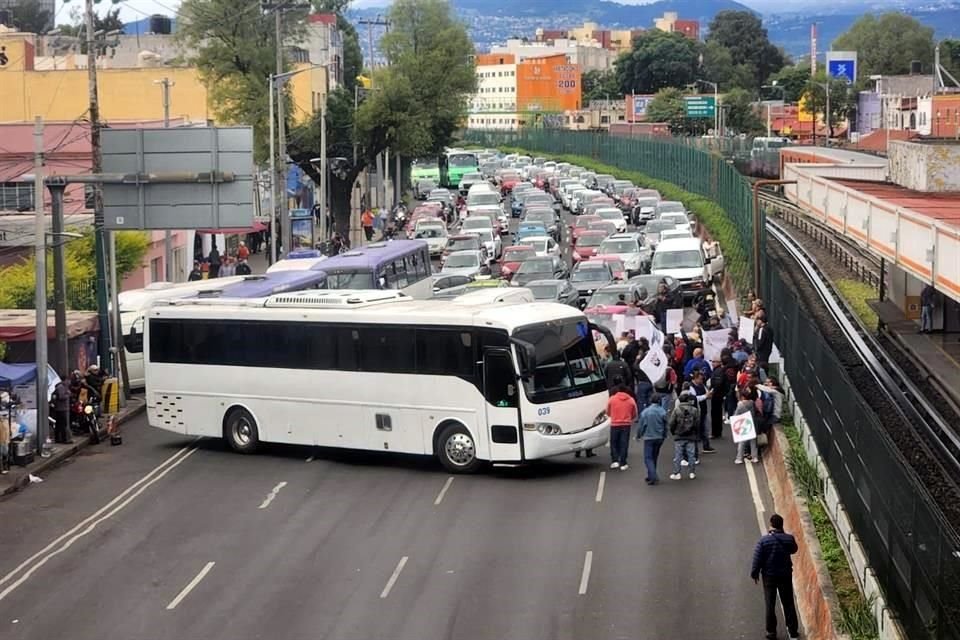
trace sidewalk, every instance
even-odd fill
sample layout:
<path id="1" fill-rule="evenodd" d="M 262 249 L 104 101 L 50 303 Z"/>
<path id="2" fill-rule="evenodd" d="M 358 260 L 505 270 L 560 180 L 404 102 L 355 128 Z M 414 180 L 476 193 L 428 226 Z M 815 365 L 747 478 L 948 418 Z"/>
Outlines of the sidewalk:
<path id="1" fill-rule="evenodd" d="M 28 485 L 30 474 L 38 476 L 58 466 L 78 452 L 89 445 L 89 436 L 72 435 L 73 443 L 69 445 L 53 445 L 51 457 L 45 458 L 35 456 L 33 463 L 25 467 L 15 466 L 11 467 L 9 474 L 0 476 L 0 496 L 10 494 L 19 490 Z M 141 414 L 145 411 L 145 400 L 141 395 L 127 399 L 127 406 L 118 413 L 118 423 L 122 425 Z M 109 446 L 109 437 L 103 432 L 100 446 Z"/>

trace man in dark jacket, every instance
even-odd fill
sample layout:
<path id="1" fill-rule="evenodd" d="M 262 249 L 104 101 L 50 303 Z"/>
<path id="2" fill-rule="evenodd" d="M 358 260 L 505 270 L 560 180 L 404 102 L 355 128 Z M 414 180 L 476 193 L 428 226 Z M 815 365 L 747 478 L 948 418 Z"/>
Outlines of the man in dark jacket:
<path id="1" fill-rule="evenodd" d="M 69 387 L 62 378 L 56 385 L 51 400 L 51 404 L 52 414 L 55 420 L 54 435 L 55 442 L 59 444 L 71 444 L 72 440 L 70 436 L 69 423 L 69 416 L 71 395 Z"/>
<path id="2" fill-rule="evenodd" d="M 696 452 L 696 444 L 700 438 L 700 416 L 695 397 L 689 387 L 689 383 L 684 383 L 684 388 L 679 397 L 679 401 L 676 407 L 670 415 L 668 422 L 669 431 L 674 438 L 674 451 L 672 480 L 681 480 L 681 467 L 688 467 L 688 476 L 691 480 L 696 478 L 695 468 Z"/>
<path id="3" fill-rule="evenodd" d="M 769 327 L 765 319 L 755 319 L 757 329 L 754 344 L 757 359 L 761 367 L 766 370 L 772 350 L 774 342 L 773 330 Z"/>
<path id="4" fill-rule="evenodd" d="M 722 436 L 723 422 L 724 401 L 729 392 L 729 388 L 725 369 L 721 364 L 720 359 L 715 358 L 712 363 L 713 371 L 710 380 L 710 403 L 711 437 L 716 440 Z"/>
<path id="5" fill-rule="evenodd" d="M 776 603 L 778 593 L 784 612 L 785 622 L 791 639 L 799 639 L 797 614 L 795 607 L 792 580 L 792 561 L 790 556 L 798 551 L 798 546 L 793 536 L 783 531 L 784 522 L 782 516 L 773 513 L 770 518 L 770 531 L 759 539 L 754 551 L 750 577 L 757 583 L 762 576 L 765 600 L 766 618 L 766 631 L 768 640 L 777 640 L 777 630 Z"/>

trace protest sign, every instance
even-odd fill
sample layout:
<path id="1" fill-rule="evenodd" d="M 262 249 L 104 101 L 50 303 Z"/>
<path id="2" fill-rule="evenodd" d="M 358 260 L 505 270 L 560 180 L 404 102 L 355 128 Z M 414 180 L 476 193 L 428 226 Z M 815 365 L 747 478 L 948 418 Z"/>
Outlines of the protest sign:
<path id="1" fill-rule="evenodd" d="M 709 361 L 720 358 L 722 350 L 727 347 L 729 341 L 730 329 L 718 329 L 704 332 L 702 338 L 705 358 Z"/>
<path id="2" fill-rule="evenodd" d="M 749 344 L 753 345 L 754 335 L 754 322 L 752 318 L 740 317 L 738 335 L 739 333 L 739 339 L 744 341 Z"/>
<path id="3" fill-rule="evenodd" d="M 682 309 L 668 309 L 666 313 L 666 334 L 679 334 L 681 330 L 682 326 L 684 310 Z"/>
<path id="4" fill-rule="evenodd" d="M 738 443 L 751 440 L 756 438 L 757 434 L 754 422 L 752 417 L 752 413 L 748 412 L 747 413 L 736 415 L 730 417 L 730 425 L 734 443 Z"/>

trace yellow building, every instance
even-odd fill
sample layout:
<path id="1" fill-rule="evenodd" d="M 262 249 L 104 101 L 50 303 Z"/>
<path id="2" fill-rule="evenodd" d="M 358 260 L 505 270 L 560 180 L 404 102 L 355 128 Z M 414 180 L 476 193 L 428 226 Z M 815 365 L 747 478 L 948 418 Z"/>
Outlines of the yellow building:
<path id="1" fill-rule="evenodd" d="M 60 58 L 56 70 L 36 70 L 36 37 L 32 34 L 9 32 L 0 34 L 0 64 L 0 89 L 0 122 L 31 122 L 38 116 L 50 121 L 72 121 L 85 115 L 88 108 L 88 77 L 86 68 L 79 68 L 77 62 L 85 64 L 86 56 Z M 175 84 L 170 93 L 170 116 L 198 123 L 215 119 L 209 104 L 207 91 L 196 69 L 167 67 L 136 67 L 97 70 L 101 117 L 105 121 L 132 121 L 159 120 L 163 118 L 162 89 L 156 82 L 166 77 Z M 322 102 L 326 86 L 324 69 L 317 69 L 294 75 L 289 82 L 294 107 L 292 117 L 298 121 L 307 120 Z"/>

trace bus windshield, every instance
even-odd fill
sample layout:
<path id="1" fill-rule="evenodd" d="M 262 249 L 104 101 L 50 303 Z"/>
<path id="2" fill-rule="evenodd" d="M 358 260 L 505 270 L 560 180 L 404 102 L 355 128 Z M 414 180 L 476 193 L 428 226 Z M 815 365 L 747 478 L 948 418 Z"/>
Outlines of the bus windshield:
<path id="1" fill-rule="evenodd" d="M 524 381 L 525 393 L 532 403 L 544 403 L 599 392 L 605 385 L 590 330 L 585 321 L 576 322 L 556 323 L 521 328 L 516 331 L 515 338 L 532 344 L 536 360 L 534 374 Z M 525 360 L 524 350 L 520 349 L 521 361 Z"/>
<path id="2" fill-rule="evenodd" d="M 450 154 L 448 157 L 448 162 L 450 166 L 459 167 L 474 167 L 478 164 L 476 156 L 472 154 Z"/>

